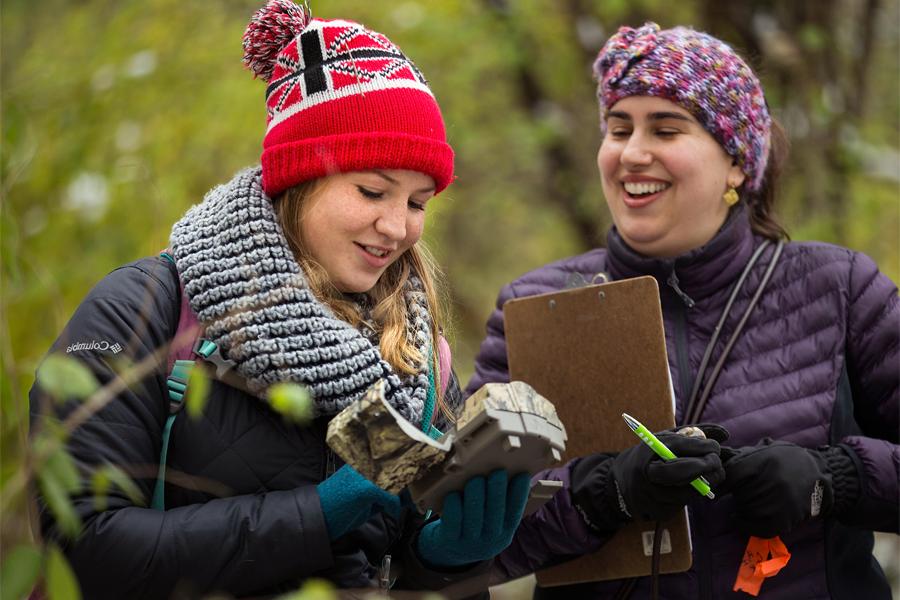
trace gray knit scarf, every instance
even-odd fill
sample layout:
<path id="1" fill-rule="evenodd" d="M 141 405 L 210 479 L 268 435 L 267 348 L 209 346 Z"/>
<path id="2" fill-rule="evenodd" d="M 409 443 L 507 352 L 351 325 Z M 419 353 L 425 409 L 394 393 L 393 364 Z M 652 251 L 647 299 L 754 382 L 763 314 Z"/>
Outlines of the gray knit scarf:
<path id="1" fill-rule="evenodd" d="M 205 328 L 205 337 L 216 343 L 224 356 L 236 363 L 236 370 L 253 392 L 263 397 L 270 386 L 281 381 L 305 384 L 313 396 L 316 415 L 334 415 L 362 395 L 377 379 L 386 379 L 386 399 L 406 418 L 417 425 L 421 419 L 429 385 L 427 359 L 416 375 L 400 377 L 381 356 L 376 343 L 338 317 L 312 294 L 303 272 L 294 257 L 275 215 L 272 202 L 263 191 L 259 167 L 241 171 L 228 183 L 209 191 L 202 203 L 191 208 L 173 228 L 170 247 L 190 305 Z M 405 292 L 409 317 L 407 332 L 423 356 L 427 357 L 431 339 L 430 319 L 421 280 L 411 276 Z"/>

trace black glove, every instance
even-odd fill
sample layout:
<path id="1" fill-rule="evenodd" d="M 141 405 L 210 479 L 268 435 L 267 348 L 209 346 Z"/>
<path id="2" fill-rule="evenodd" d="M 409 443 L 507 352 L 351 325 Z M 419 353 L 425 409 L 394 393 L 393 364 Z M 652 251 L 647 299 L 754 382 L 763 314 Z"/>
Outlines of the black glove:
<path id="1" fill-rule="evenodd" d="M 703 475 L 713 487 L 724 480 L 725 473 L 719 457 L 720 441 L 727 439 L 727 431 L 718 426 L 698 425 L 710 439 L 691 437 L 668 431 L 657 434 L 658 439 L 668 447 L 678 458 L 670 461 L 663 460 L 644 444 L 639 444 L 616 454 L 594 454 L 581 459 L 573 466 L 571 478 L 571 491 L 574 503 L 588 524 L 598 531 L 613 531 L 634 518 L 646 520 L 664 520 L 676 514 L 689 500 L 699 496 L 689 482 Z"/>
<path id="2" fill-rule="evenodd" d="M 839 446 L 808 449 L 789 442 L 776 441 L 766 438 L 755 446 L 735 449 L 723 448 L 726 480 L 720 489 L 720 493 L 731 493 L 737 503 L 737 525 L 744 532 L 758 537 L 769 538 L 788 533 L 803 522 L 831 514 L 838 514 L 855 503 L 860 493 L 859 476 L 855 465 L 849 454 Z"/>

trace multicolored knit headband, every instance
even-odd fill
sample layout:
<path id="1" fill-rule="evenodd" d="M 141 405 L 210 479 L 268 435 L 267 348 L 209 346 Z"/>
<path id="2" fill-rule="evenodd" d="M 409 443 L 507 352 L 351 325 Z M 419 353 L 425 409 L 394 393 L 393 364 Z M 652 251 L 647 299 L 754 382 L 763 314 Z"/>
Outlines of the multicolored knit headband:
<path id="1" fill-rule="evenodd" d="M 290 0 L 271 0 L 252 17 L 243 38 L 244 63 L 266 83 L 267 126 L 261 159 L 264 191 L 272 197 L 302 182 L 340 172 L 376 169 L 407 169 L 429 174 L 435 181 L 437 194 L 453 180 L 453 151 L 447 142 L 444 123 L 438 105 L 421 72 L 386 36 L 351 21 L 314 19 Z"/>
<path id="2" fill-rule="evenodd" d="M 690 112 L 738 164 L 747 177 L 746 188 L 756 192 L 762 184 L 769 155 L 771 120 L 760 83 L 748 65 L 725 43 L 705 33 L 684 27 L 662 30 L 654 23 L 647 23 L 641 28 L 622 27 L 606 43 L 594 63 L 594 74 L 598 82 L 598 94 L 601 111 L 601 126 L 605 134 L 607 114 L 614 104 L 623 98 L 636 95 L 656 96 L 673 102 Z"/>

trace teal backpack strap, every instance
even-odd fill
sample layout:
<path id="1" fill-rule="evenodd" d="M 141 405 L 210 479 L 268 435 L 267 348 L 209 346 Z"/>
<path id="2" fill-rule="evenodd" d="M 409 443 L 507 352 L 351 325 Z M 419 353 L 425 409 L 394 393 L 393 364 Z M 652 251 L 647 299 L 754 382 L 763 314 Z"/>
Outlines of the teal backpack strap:
<path id="1" fill-rule="evenodd" d="M 167 379 L 167 385 L 169 400 L 169 414 L 163 429 L 161 451 L 158 473 L 151 504 L 152 509 L 165 510 L 165 500 L 164 496 L 165 488 L 165 474 L 167 462 L 167 452 L 173 424 L 177 415 L 183 407 L 191 370 L 195 365 L 195 360 L 180 359 L 175 361 L 171 372 Z M 202 359 L 207 359 L 217 350 L 217 346 L 209 340 L 200 337 L 196 342 L 193 352 Z"/>
<path id="2" fill-rule="evenodd" d="M 169 414 L 163 429 L 161 452 L 158 473 L 151 504 L 151 508 L 161 510 L 165 509 L 164 486 L 168 447 L 171 431 L 175 418 L 183 406 L 183 402 L 191 369 L 195 364 L 193 360 L 176 360 L 171 372 L 167 379 L 167 384 L 169 400 Z"/>
<path id="3" fill-rule="evenodd" d="M 165 511 L 165 484 L 164 486 L 168 445 L 171 429 L 175 419 L 176 414 L 170 414 L 167 419 L 163 431 L 161 453 L 158 472 L 151 503 L 151 508 L 155 510 Z"/>
<path id="4" fill-rule="evenodd" d="M 165 476 L 168 447 L 175 418 L 183 407 L 191 369 L 195 364 L 194 355 L 206 360 L 216 352 L 217 346 L 209 340 L 197 337 L 200 331 L 199 322 L 190 307 L 179 280 L 179 288 L 181 296 L 180 316 L 173 340 L 183 340 L 178 344 L 170 346 L 169 357 L 170 372 L 166 382 L 169 400 L 169 412 L 163 430 L 158 473 L 151 502 L 151 509 L 165 510 Z M 160 253 L 161 257 L 175 265 L 175 260 L 167 250 Z M 191 331 L 195 337 L 191 339 Z"/>

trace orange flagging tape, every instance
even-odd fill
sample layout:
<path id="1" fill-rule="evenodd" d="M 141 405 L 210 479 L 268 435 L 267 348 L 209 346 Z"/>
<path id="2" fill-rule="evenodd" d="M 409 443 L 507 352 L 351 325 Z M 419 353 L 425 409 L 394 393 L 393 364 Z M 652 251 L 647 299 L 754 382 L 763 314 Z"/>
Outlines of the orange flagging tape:
<path id="1" fill-rule="evenodd" d="M 755 537 L 750 537 L 734 584 L 733 591 L 743 591 L 753 596 L 758 596 L 761 587 L 765 579 L 778 574 L 783 567 L 787 564 L 791 556 L 781 539 L 777 537 L 767 539 Z"/>

